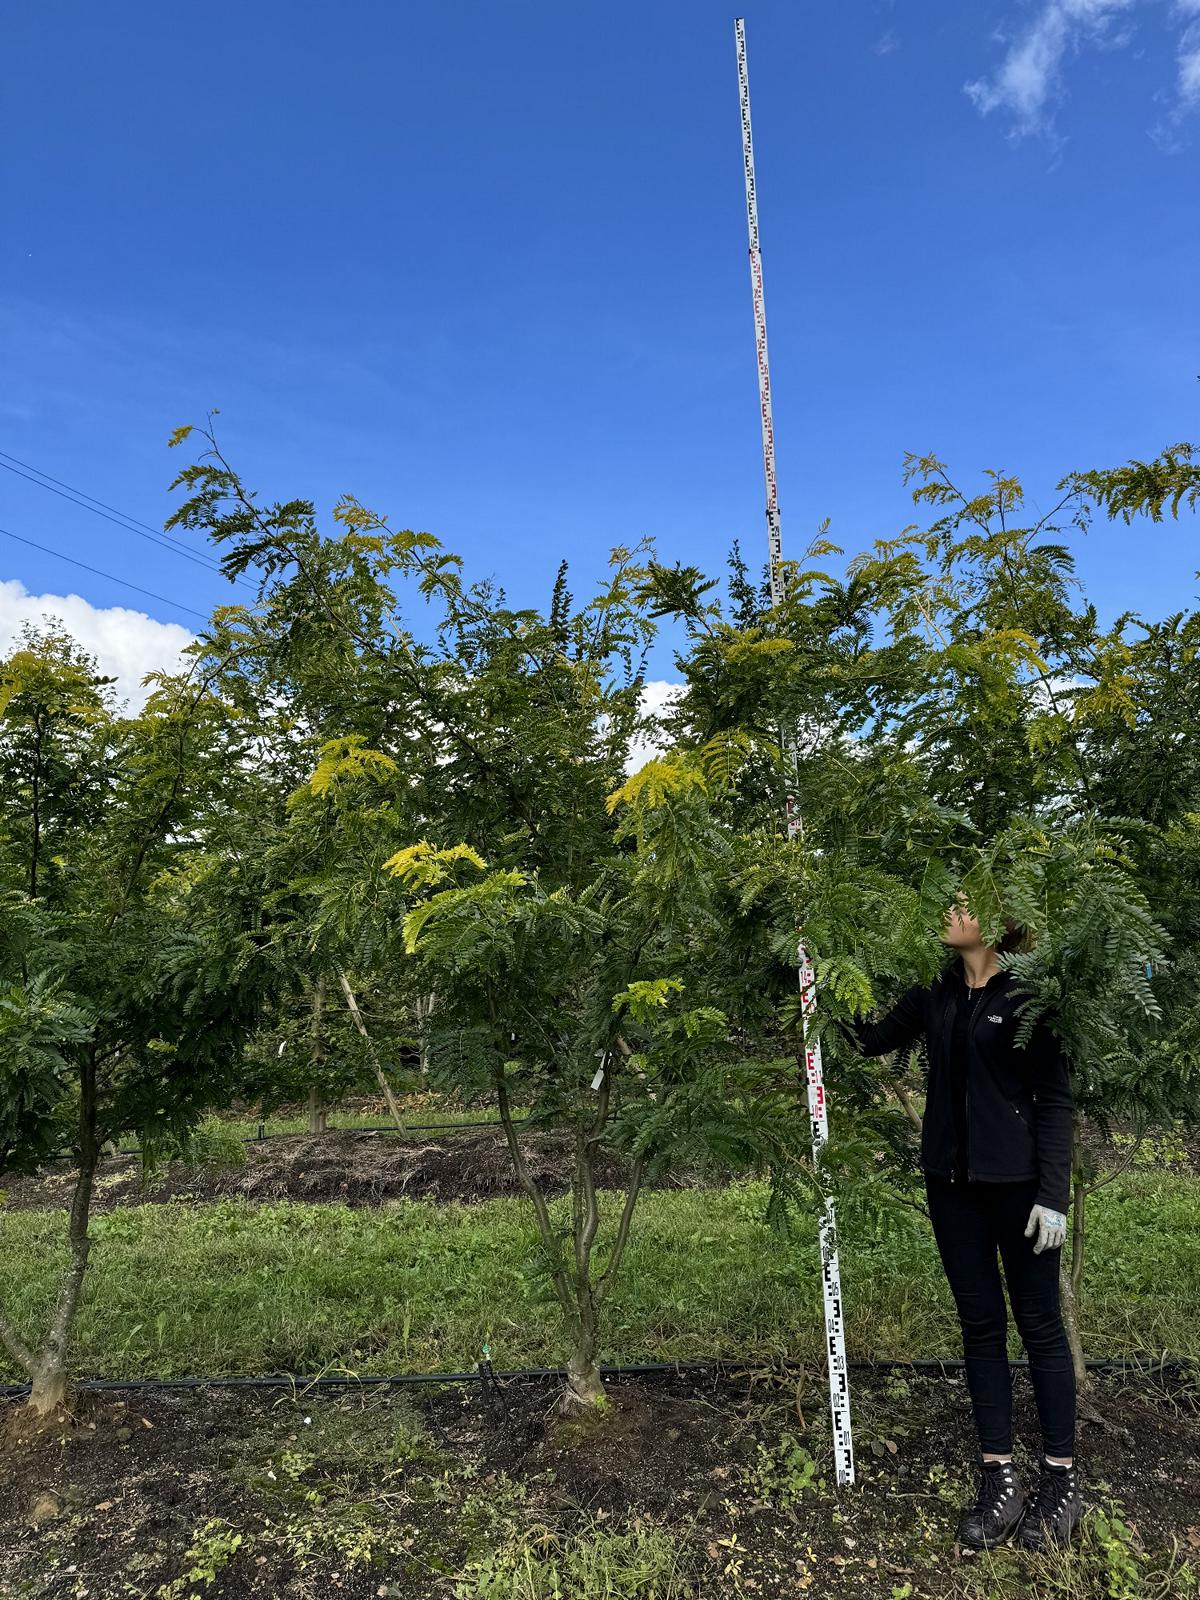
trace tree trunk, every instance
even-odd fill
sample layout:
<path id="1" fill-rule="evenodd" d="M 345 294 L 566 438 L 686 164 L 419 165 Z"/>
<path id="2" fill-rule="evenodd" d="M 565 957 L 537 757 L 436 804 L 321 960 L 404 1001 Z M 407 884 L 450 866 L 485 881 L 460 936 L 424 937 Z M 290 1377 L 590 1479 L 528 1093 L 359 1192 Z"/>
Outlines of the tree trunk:
<path id="1" fill-rule="evenodd" d="M 408 1134 L 395 1097 L 381 1066 L 374 1044 L 362 1018 L 355 995 L 344 972 L 339 967 L 338 976 L 354 1025 L 366 1043 L 377 1081 L 384 1096 L 393 1120 L 401 1133 Z"/>
<path id="2" fill-rule="evenodd" d="M 314 982 L 311 1001 L 310 1066 L 312 1077 L 308 1094 L 308 1130 L 310 1134 L 322 1134 L 326 1132 L 326 1111 L 323 1100 L 320 1076 L 325 1053 L 322 1025 L 325 996 L 325 977 L 320 977 Z"/>
<path id="3" fill-rule="evenodd" d="M 427 1029 L 433 1010 L 436 997 L 435 993 L 431 992 L 427 996 L 418 997 L 415 1007 L 418 1030 L 418 1043 L 420 1063 L 420 1075 L 422 1090 L 427 1090 L 430 1076 L 430 1064 L 427 1043 Z"/>
<path id="4" fill-rule="evenodd" d="M 34 1370 L 28 1405 L 36 1415 L 42 1416 L 55 1411 L 64 1404 L 67 1392 L 67 1376 L 65 1363 L 61 1358 L 57 1360 L 50 1359 L 36 1366 Z"/>
<path id="5" fill-rule="evenodd" d="M 595 1154 L 607 1123 L 611 1091 L 610 1055 L 605 1053 L 594 1115 L 576 1126 L 574 1182 L 571 1189 L 573 1268 L 565 1261 L 544 1194 L 529 1171 L 512 1117 L 503 1070 L 497 1063 L 494 1079 L 498 1108 L 518 1183 L 531 1201 L 555 1291 L 573 1347 L 568 1361 L 566 1400 L 591 1408 L 602 1407 L 606 1399 L 598 1358 L 601 1311 L 628 1242 L 632 1220 L 643 1182 L 644 1158 L 637 1158 L 632 1167 L 622 1213 L 607 1264 L 597 1279 L 592 1276 L 592 1254 L 600 1223 L 595 1178 Z M 632 1053 L 624 1040 L 618 1037 L 617 1047 L 626 1058 Z"/>
<path id="6" fill-rule="evenodd" d="M 590 1314 L 587 1323 L 581 1322 L 575 1338 L 575 1346 L 568 1365 L 568 1390 L 570 1398 L 583 1405 L 592 1406 L 604 1405 L 606 1398 L 597 1357 L 598 1343 L 594 1314 Z M 588 1304 L 589 1314 L 594 1309 Z"/>
<path id="7" fill-rule="evenodd" d="M 308 1125 L 308 1131 L 310 1135 L 319 1135 L 327 1132 L 327 1110 L 322 1099 L 321 1090 L 314 1084 L 309 1090 L 307 1103 Z"/>
<path id="8" fill-rule="evenodd" d="M 494 1080 L 498 1107 L 514 1171 L 520 1186 L 532 1205 L 555 1294 L 568 1325 L 574 1329 L 578 1310 L 573 1303 L 567 1271 L 562 1261 L 559 1241 L 544 1193 L 528 1169 L 513 1120 L 502 1070 L 497 1066 Z"/>
<path id="9" fill-rule="evenodd" d="M 62 1405 L 68 1391 L 67 1352 L 85 1276 L 90 1248 L 89 1226 L 91 1202 L 99 1151 L 96 1129 L 96 1075 L 94 1046 L 81 1074 L 79 1141 L 79 1171 L 69 1219 L 70 1260 L 60 1290 L 46 1343 L 35 1358 L 31 1372 L 30 1408 L 38 1415 L 44 1415 Z"/>
<path id="10" fill-rule="evenodd" d="M 575 1144 L 575 1170 L 572 1188 L 572 1228 L 575 1269 L 572 1284 L 574 1304 L 573 1349 L 568 1365 L 568 1397 L 580 1403 L 593 1406 L 603 1402 L 604 1396 L 598 1361 L 597 1308 L 593 1297 L 591 1279 L 591 1255 L 599 1224 L 599 1215 L 592 1146 L 587 1129 L 577 1124 Z M 602 1102 L 606 1100 L 607 1072 L 600 1093 Z"/>
<path id="11" fill-rule="evenodd" d="M 893 1081 L 891 1087 L 909 1122 L 918 1136 L 922 1134 L 923 1128 L 923 1120 L 906 1089 L 900 1082 Z"/>
<path id="12" fill-rule="evenodd" d="M 1077 1387 L 1082 1391 L 1091 1386 L 1079 1324 L 1079 1310 L 1082 1293 L 1085 1247 L 1085 1214 L 1086 1192 L 1082 1162 L 1082 1150 L 1077 1133 L 1073 1149 L 1071 1214 L 1072 1218 L 1070 1258 L 1062 1261 L 1061 1274 L 1064 1321 Z"/>
<path id="13" fill-rule="evenodd" d="M 610 1054 L 605 1053 L 594 1121 L 589 1130 L 577 1127 L 575 1180 L 572 1193 L 575 1259 L 574 1294 L 575 1303 L 574 1348 L 568 1367 L 568 1396 L 585 1405 L 603 1405 L 605 1397 L 598 1358 L 601 1311 L 625 1251 L 643 1180 L 644 1158 L 637 1158 L 631 1170 L 622 1212 L 607 1264 L 598 1278 L 593 1278 L 592 1255 L 600 1224 L 595 1178 L 595 1156 L 607 1122 L 611 1093 Z M 631 1053 L 622 1038 L 617 1043 L 626 1057 Z"/>

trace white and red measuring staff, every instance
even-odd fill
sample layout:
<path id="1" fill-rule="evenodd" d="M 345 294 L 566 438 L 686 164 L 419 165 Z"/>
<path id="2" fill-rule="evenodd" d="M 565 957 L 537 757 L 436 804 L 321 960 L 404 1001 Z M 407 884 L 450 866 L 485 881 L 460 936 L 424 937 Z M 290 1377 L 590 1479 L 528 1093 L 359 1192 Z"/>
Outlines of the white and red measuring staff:
<path id="1" fill-rule="evenodd" d="M 777 486 L 762 265 L 758 226 L 744 19 L 737 18 L 735 28 L 740 97 L 750 263 L 755 326 L 770 559 L 770 586 L 773 606 L 783 602 L 782 548 Z M 819 1223 L 827 1360 L 837 1483 L 848 1485 L 854 1482 L 854 1460 L 835 1211 L 832 1199 L 825 1196 Z M 820 1042 L 810 1035 L 810 1021 L 817 1003 L 814 967 L 802 939 L 796 948 L 814 1165 L 828 1139 L 827 1111 Z M 804 831 L 795 795 L 789 790 L 785 801 L 788 839 L 796 839 Z M 785 753 L 791 765 L 795 763 L 794 743 L 785 740 Z"/>

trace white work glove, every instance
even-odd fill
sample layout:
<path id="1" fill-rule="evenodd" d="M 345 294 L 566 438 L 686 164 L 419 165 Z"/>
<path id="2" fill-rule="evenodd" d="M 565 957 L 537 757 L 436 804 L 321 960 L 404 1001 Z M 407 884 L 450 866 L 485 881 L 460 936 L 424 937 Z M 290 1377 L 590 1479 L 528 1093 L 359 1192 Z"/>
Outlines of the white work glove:
<path id="1" fill-rule="evenodd" d="M 1040 1205 L 1034 1204 L 1023 1235 L 1027 1238 L 1037 1235 L 1033 1248 L 1035 1255 L 1047 1249 L 1058 1249 L 1064 1244 L 1066 1230 L 1066 1215 Z"/>

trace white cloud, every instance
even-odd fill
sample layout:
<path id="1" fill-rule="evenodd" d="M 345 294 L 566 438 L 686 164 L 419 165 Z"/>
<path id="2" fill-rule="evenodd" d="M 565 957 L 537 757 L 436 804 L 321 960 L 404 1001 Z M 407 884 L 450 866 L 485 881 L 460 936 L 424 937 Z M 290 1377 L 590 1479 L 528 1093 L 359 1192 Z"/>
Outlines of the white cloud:
<path id="1" fill-rule="evenodd" d="M 18 580 L 0 580 L 0 658 L 12 649 L 22 624 L 42 625 L 48 617 L 56 619 L 86 652 L 96 657 L 100 671 L 119 680 L 115 686 L 118 696 L 128 701 L 131 710 L 139 710 L 147 696 L 141 679 L 153 669 L 175 670 L 181 663 L 181 652 L 194 636 L 180 624 L 162 622 L 140 611 L 119 607 L 98 609 L 79 595 L 30 594 Z"/>
<path id="2" fill-rule="evenodd" d="M 893 29 L 889 29 L 878 38 L 873 47 L 874 53 L 879 56 L 883 57 L 895 52 L 901 47 L 901 40 L 897 32 Z"/>
<path id="3" fill-rule="evenodd" d="M 1103 41 L 1117 15 L 1130 9 L 1136 0 L 1047 0 L 1033 21 L 1010 46 L 1003 62 L 993 77 L 969 82 L 964 89 L 983 115 L 999 109 L 1010 112 L 1019 130 L 1031 131 L 1044 125 L 1048 106 L 1059 85 L 1061 64 L 1068 51 L 1084 42 Z"/>
<path id="4" fill-rule="evenodd" d="M 1009 114 L 1015 135 L 1049 130 L 1054 106 L 1062 91 L 1062 67 L 1067 55 L 1089 45 L 1094 48 L 1124 48 L 1133 38 L 1132 26 L 1117 27 L 1118 19 L 1129 18 L 1136 7 L 1162 0 L 1043 0 L 1033 20 L 1015 37 L 1001 39 L 1007 46 L 1005 57 L 993 75 L 966 83 L 964 89 L 983 116 L 998 111 Z M 1169 0 L 1168 17 L 1185 25 L 1179 41 L 1176 121 L 1182 112 L 1200 107 L 1200 23 L 1187 20 L 1200 15 L 1200 0 Z"/>
<path id="5" fill-rule="evenodd" d="M 687 687 L 682 683 L 656 680 L 646 683 L 642 688 L 641 707 L 644 713 L 660 717 Z M 636 740 L 631 744 L 626 761 L 626 771 L 631 774 L 649 761 L 664 753 L 669 746 L 666 738 L 656 738 L 652 735 L 649 739 Z"/>
<path id="6" fill-rule="evenodd" d="M 1194 22 L 1186 29 L 1180 39 L 1178 54 L 1178 93 L 1181 106 L 1191 109 L 1200 107 L 1200 22 Z M 1190 9 L 1200 14 L 1200 0 L 1193 0 Z"/>

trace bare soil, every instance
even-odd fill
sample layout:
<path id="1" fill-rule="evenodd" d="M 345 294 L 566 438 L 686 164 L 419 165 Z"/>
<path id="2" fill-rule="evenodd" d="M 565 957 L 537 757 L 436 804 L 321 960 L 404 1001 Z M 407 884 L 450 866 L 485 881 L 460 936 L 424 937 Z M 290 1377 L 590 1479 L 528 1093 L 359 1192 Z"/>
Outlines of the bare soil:
<path id="1" fill-rule="evenodd" d="M 355 1206 L 377 1206 L 399 1198 L 474 1202 L 519 1193 L 502 1130 L 497 1129 L 417 1139 L 360 1130 L 332 1130 L 320 1135 L 287 1135 L 245 1145 L 245 1165 L 225 1166 L 172 1164 L 147 1188 L 143 1188 L 141 1160 L 135 1155 L 106 1158 L 98 1175 L 92 1211 L 100 1213 L 124 1206 L 179 1200 L 208 1201 L 230 1195 L 257 1202 L 281 1201 L 340 1202 Z M 567 1192 L 572 1168 L 572 1149 L 569 1134 L 522 1130 L 521 1143 L 528 1167 L 548 1195 Z M 69 1207 L 76 1175 L 68 1162 L 61 1162 L 35 1176 L 5 1178 L 6 1204 L 11 1209 Z M 699 1172 L 679 1170 L 650 1181 L 648 1187 L 669 1188 L 695 1187 L 706 1181 Z M 600 1160 L 598 1176 L 601 1187 L 624 1187 L 625 1163 L 609 1156 Z"/>
<path id="2" fill-rule="evenodd" d="M 613 1385 L 608 1416 L 586 1422 L 563 1413 L 554 1383 L 510 1384 L 487 1396 L 480 1389 L 368 1392 L 349 1397 L 210 1391 L 91 1397 L 40 1429 L 13 1430 L 0 1409 L 0 1595 L 30 1599 L 203 1596 L 208 1600 L 271 1596 L 434 1597 L 553 1594 L 520 1586 L 480 1591 L 478 1562 L 499 1550 L 526 1548 L 535 1570 L 579 1536 L 666 1533 L 678 1552 L 674 1596 L 830 1596 L 999 1597 L 1108 1594 L 1111 1540 L 1093 1514 L 1082 1551 L 1071 1557 L 1071 1589 L 1049 1580 L 1066 1575 L 1014 1550 L 980 1557 L 953 1544 L 957 1507 L 972 1490 L 969 1406 L 962 1380 L 877 1374 L 854 1386 L 859 1482 L 838 1494 L 828 1480 L 829 1435 L 820 1373 L 803 1382 L 766 1371 L 755 1378 Z M 1195 1388 L 1104 1380 L 1096 1399 L 1104 1424 L 1082 1423 L 1079 1451 L 1087 1498 L 1098 1508 L 1120 1499 L 1127 1523 L 1120 1547 L 1149 1574 L 1177 1565 L 1168 1587 L 1122 1588 L 1119 1593 L 1192 1594 L 1178 1566 L 1200 1551 L 1200 1399 Z M 1035 1427 L 1028 1382 L 1017 1374 L 1019 1465 L 1028 1470 Z"/>

